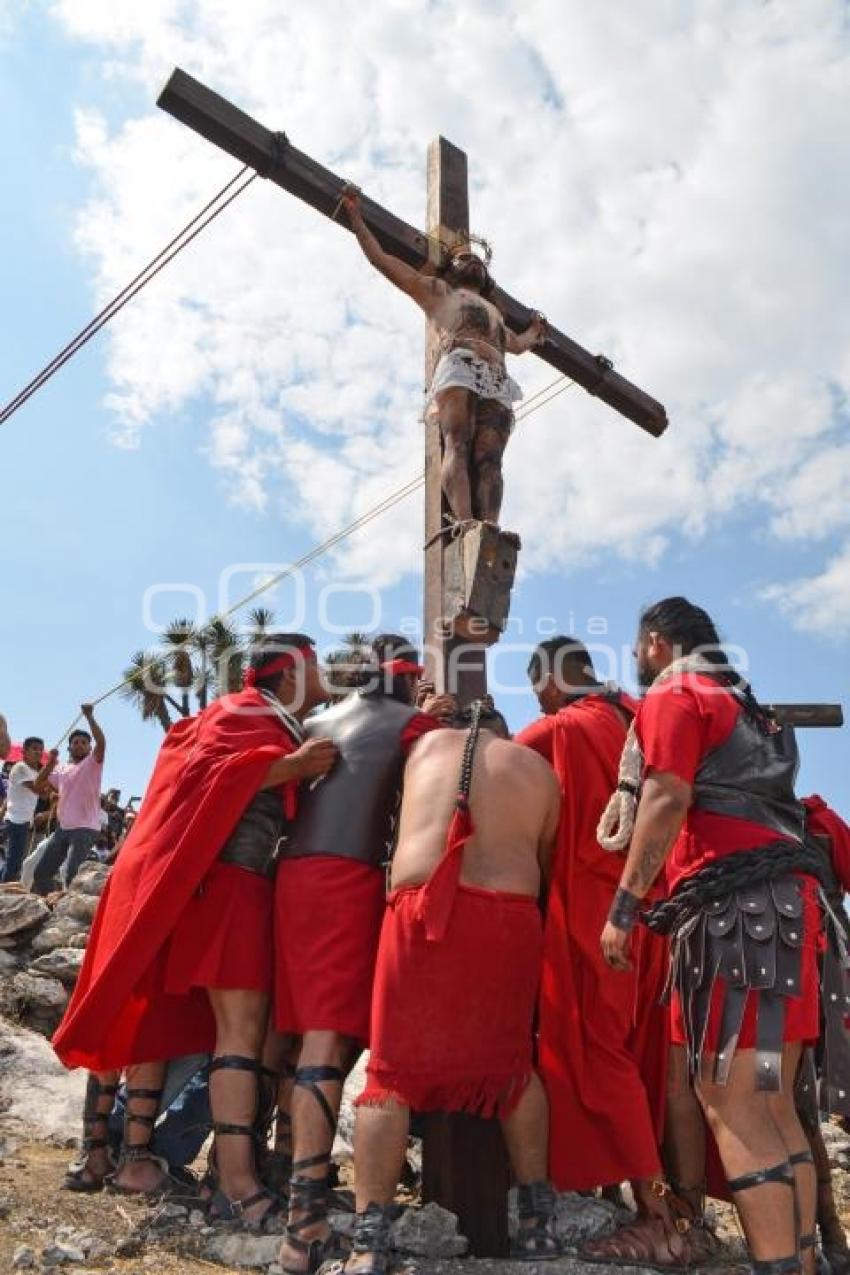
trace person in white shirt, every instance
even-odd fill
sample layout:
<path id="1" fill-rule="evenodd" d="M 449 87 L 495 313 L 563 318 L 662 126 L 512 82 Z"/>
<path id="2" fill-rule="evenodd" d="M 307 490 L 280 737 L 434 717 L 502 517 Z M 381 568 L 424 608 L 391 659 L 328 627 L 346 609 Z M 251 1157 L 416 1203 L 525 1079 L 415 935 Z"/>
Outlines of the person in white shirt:
<path id="1" fill-rule="evenodd" d="M 22 748 L 22 759 L 13 765 L 9 775 L 6 808 L 7 853 L 0 880 L 4 883 L 19 880 L 23 860 L 32 827 L 33 818 L 44 777 L 41 772 L 41 764 L 45 741 L 38 737 L 30 736 L 24 740 Z"/>

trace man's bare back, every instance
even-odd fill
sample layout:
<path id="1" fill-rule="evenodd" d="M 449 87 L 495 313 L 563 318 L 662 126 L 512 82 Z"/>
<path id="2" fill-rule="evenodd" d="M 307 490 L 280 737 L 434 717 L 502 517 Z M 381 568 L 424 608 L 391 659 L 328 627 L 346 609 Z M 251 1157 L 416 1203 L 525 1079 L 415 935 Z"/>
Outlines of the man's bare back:
<path id="1" fill-rule="evenodd" d="M 560 787 L 548 763 L 528 749 L 502 739 L 487 730 L 482 729 L 476 750 L 469 804 L 477 831 L 463 849 L 462 883 L 489 889 L 538 896 L 542 874 L 545 879 L 557 832 L 561 803 Z M 391 882 L 393 888 L 417 885 L 428 879 L 445 852 L 447 831 L 454 811 L 466 735 L 464 730 L 442 730 L 423 737 L 413 748 L 406 765 L 398 845 L 393 859 Z"/>

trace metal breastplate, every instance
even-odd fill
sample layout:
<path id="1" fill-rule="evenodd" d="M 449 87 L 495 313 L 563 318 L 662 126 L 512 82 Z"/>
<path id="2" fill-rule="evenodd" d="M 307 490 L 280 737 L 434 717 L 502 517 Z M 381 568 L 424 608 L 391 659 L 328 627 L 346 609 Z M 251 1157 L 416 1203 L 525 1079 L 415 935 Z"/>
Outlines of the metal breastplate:
<path id="1" fill-rule="evenodd" d="M 234 864 L 247 870 L 265 876 L 271 876 L 274 868 L 274 857 L 278 842 L 283 832 L 285 820 L 280 794 L 272 790 L 261 790 L 251 799 L 230 836 L 219 853 L 219 861 Z"/>
<path id="2" fill-rule="evenodd" d="M 799 755 L 793 728 L 785 727 L 766 735 L 747 712 L 742 710 L 728 739 L 707 754 L 697 771 L 694 787 L 694 807 L 711 813 L 737 818 L 761 825 L 783 837 L 802 841 L 805 824 L 805 810 L 795 797 L 794 786 L 799 766 Z"/>
<path id="3" fill-rule="evenodd" d="M 404 761 L 399 741 L 406 723 L 420 711 L 384 695 L 356 693 L 304 723 L 309 737 L 331 738 L 339 750 L 339 758 L 332 771 L 313 786 L 304 786 L 299 797 L 298 814 L 281 857 L 342 856 L 380 867 L 387 862 L 391 854 Z"/>

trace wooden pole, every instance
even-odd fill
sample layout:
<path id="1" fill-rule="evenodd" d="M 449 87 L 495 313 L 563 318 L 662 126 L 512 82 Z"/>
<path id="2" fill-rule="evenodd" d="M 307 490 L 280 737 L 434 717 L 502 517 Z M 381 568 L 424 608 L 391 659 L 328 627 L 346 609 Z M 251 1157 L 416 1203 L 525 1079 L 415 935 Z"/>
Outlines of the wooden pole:
<path id="1" fill-rule="evenodd" d="M 432 1112 L 423 1121 L 423 1200 L 436 1202 L 458 1215 L 461 1232 L 468 1237 L 474 1257 L 501 1258 L 508 1254 L 507 1195 L 510 1180 L 504 1143 L 499 1122 Z M 441 484 L 441 442 L 438 421 L 431 415 L 425 425 L 425 506 L 424 631 L 427 674 L 439 689 L 455 692 L 463 705 L 486 693 L 486 647 L 443 636 L 442 621 L 449 611 L 445 585 L 444 558 L 445 537 L 439 535 L 446 507 Z M 433 264 L 440 264 L 440 244 L 449 247 L 469 231 L 467 155 L 441 136 L 429 145 L 427 160 L 427 224 Z M 428 383 L 438 354 L 430 331 L 426 340 L 425 370 Z"/>

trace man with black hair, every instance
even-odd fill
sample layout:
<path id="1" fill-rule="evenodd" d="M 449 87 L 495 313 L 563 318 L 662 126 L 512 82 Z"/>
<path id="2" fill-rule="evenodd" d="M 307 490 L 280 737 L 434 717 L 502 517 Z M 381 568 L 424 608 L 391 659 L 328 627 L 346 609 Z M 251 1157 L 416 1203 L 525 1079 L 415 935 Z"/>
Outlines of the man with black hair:
<path id="1" fill-rule="evenodd" d="M 509 330 L 500 311 L 488 298 L 493 286 L 488 270 L 489 248 L 483 244 L 483 256 L 475 251 L 476 240 L 454 246 L 445 266 L 434 275 L 424 274 L 383 250 L 362 217 L 357 189 L 349 186 L 342 200 L 356 237 L 369 262 L 424 310 L 439 354 L 426 394 L 426 412 L 437 415 L 443 444 L 442 486 L 454 518 L 461 523 L 475 518 L 497 525 L 503 496 L 502 457 L 514 423 L 513 405 L 522 392 L 506 371 L 505 353 L 521 354 L 546 340 L 546 322 L 538 313 L 520 336 Z"/>
<path id="2" fill-rule="evenodd" d="M 537 900 L 548 873 L 560 812 L 560 792 L 551 770 L 538 756 L 508 740 L 503 719 L 480 702 L 454 720 L 455 729 L 435 733 L 417 743 L 408 762 L 388 906 L 381 933 L 372 1014 L 372 1037 L 366 1087 L 358 1102 L 355 1148 L 357 1224 L 348 1272 L 387 1270 L 393 1200 L 406 1146 L 410 1111 L 461 1111 L 500 1118 L 518 1191 L 519 1223 L 512 1256 L 524 1260 L 550 1260 L 559 1252 L 551 1227 L 555 1196 L 547 1179 L 547 1099 L 532 1059 L 532 1025 L 540 968 L 543 929 Z"/>
<path id="3" fill-rule="evenodd" d="M 127 1069 L 125 1139 L 111 1189 L 130 1194 L 156 1194 L 169 1187 L 168 1178 L 149 1147 L 168 1059 L 211 1052 L 210 1093 L 216 1143 L 208 1177 L 212 1218 L 263 1223 L 280 1205 L 259 1183 L 254 1150 L 262 1114 L 260 1056 L 266 1033 L 273 969 L 273 878 L 277 845 L 295 815 L 300 781 L 319 778 L 333 767 L 337 751 L 328 739 L 306 739 L 300 722 L 327 694 L 311 639 L 302 634 L 265 635 L 253 649 L 243 691 L 222 697 L 200 713 L 174 724 L 162 745 L 141 811 L 120 853 L 100 901 L 77 986 L 53 1042 L 58 1056 L 67 1066 L 87 1066 L 94 1074 L 87 1094 L 86 1119 L 91 1137 L 75 1189 L 99 1189 L 108 1170 L 103 1132 L 114 1093 L 115 1071 Z"/>
<path id="4" fill-rule="evenodd" d="M 680 596 L 649 606 L 641 615 L 636 648 L 638 676 L 647 691 L 622 757 L 618 787 L 599 829 L 601 842 L 628 855 L 601 940 L 606 959 L 617 970 L 628 970 L 636 920 L 662 868 L 672 897 L 649 912 L 649 925 L 672 936 L 674 997 L 671 1024 L 673 1042 L 685 1049 L 694 1087 L 715 1139 L 758 1275 L 783 1275 L 814 1268 L 815 1175 L 811 1152 L 795 1110 L 793 1086 L 802 1048 L 819 1037 L 818 950 L 820 930 L 816 853 L 804 845 L 804 811 L 793 790 L 799 762 L 793 732 L 769 719 L 723 652 L 716 627 L 706 612 Z M 698 1195 L 702 1172 L 697 1180 L 682 1185 Z M 638 1261 L 645 1255 L 628 1246 L 627 1257 Z"/>
<path id="5" fill-rule="evenodd" d="M 659 1146 L 664 1114 L 668 1036 L 667 1015 L 660 1005 L 667 965 L 665 942 L 649 932 L 640 935 L 640 951 L 628 978 L 615 975 L 603 958 L 598 938 L 623 866 L 620 859 L 599 847 L 595 830 L 616 781 L 619 760 L 637 704 L 626 693 L 599 684 L 588 649 L 574 637 L 556 636 L 541 643 L 533 653 L 527 670 L 544 715 L 517 735 L 516 742 L 534 750 L 554 768 L 563 798 L 561 822 L 547 902 L 539 1011 L 539 1064 L 551 1106 L 549 1173 L 560 1191 L 584 1191 L 630 1179 L 642 1224 L 655 1234 L 660 1252 L 683 1254 L 684 1244 L 669 1206 L 659 1195 L 663 1178 Z"/>
<path id="6" fill-rule="evenodd" d="M 293 1149 L 289 1226 L 280 1262 L 287 1271 L 313 1271 L 321 1261 L 340 1253 L 327 1221 L 330 1157 L 345 1074 L 368 1039 L 374 963 L 385 902 L 385 873 L 392 851 L 405 757 L 416 740 L 439 725 L 439 721 L 415 707 L 421 671 L 417 653 L 405 637 L 387 633 L 373 639 L 368 679 L 347 698 L 311 718 L 305 727 L 311 740 L 332 740 L 340 757 L 332 772 L 303 795 L 295 824 L 282 856 L 276 884 L 276 1028 L 282 1033 L 303 1038 L 295 1065 L 291 1109 Z"/>
<path id="7" fill-rule="evenodd" d="M 92 704 L 83 704 L 80 710 L 90 729 L 72 729 L 68 739 L 69 762 L 57 766 L 58 752 L 53 748 L 43 773 L 50 785 L 58 791 L 57 827 L 41 850 L 33 879 L 33 892 L 45 895 L 54 887 L 55 878 L 64 863 L 64 885 L 70 885 L 80 866 L 91 852 L 101 828 L 101 791 L 106 744 L 105 735 L 94 717 Z"/>
<path id="8" fill-rule="evenodd" d="M 4 829 L 7 837 L 6 858 L 0 873 L 0 883 L 19 881 L 21 873 L 21 867 L 32 830 L 35 812 L 47 772 L 42 769 L 44 742 L 40 737 L 30 736 L 23 740 L 21 759 L 13 764 L 9 773 Z"/>

